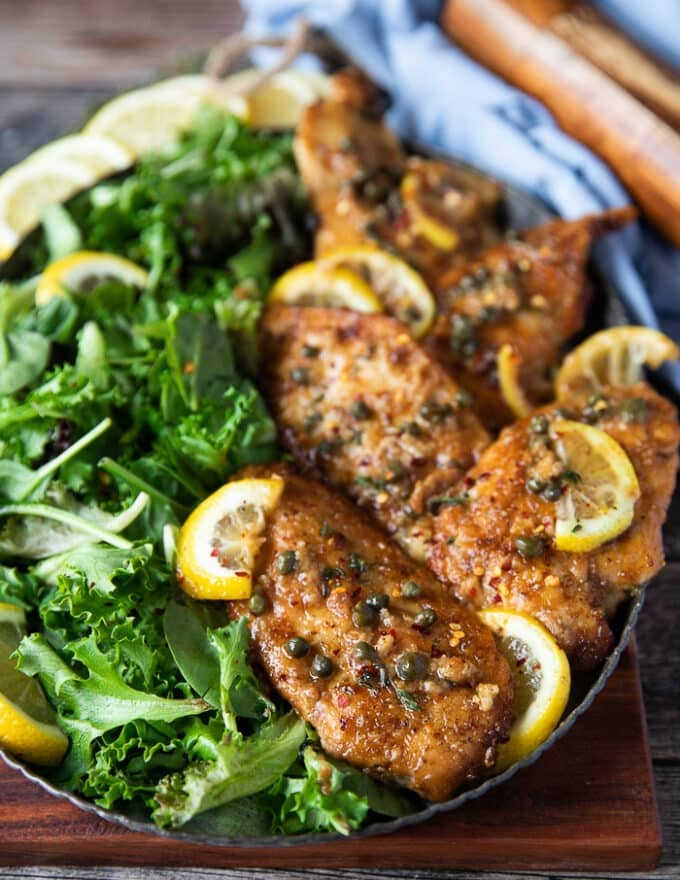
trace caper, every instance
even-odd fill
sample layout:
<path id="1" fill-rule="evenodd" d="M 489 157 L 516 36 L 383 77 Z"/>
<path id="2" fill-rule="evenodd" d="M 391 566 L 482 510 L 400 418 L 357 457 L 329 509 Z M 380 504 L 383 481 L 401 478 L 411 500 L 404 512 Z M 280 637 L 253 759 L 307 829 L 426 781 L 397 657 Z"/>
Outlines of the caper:
<path id="1" fill-rule="evenodd" d="M 369 595 L 365 601 L 370 606 L 378 610 L 387 608 L 389 604 L 389 596 L 383 593 L 374 592 Z"/>
<path id="2" fill-rule="evenodd" d="M 353 653 L 354 657 L 359 660 L 373 660 L 377 655 L 375 648 L 365 641 L 358 641 L 354 646 Z"/>
<path id="3" fill-rule="evenodd" d="M 299 637 L 292 637 L 285 643 L 285 652 L 291 657 L 297 659 L 304 657 L 309 651 L 309 645 L 306 639 Z"/>
<path id="4" fill-rule="evenodd" d="M 355 607 L 352 614 L 352 621 L 356 627 L 367 627 L 375 625 L 377 621 L 377 610 L 365 601 L 360 601 Z"/>
<path id="5" fill-rule="evenodd" d="M 296 384 L 301 385 L 307 385 L 309 382 L 309 372 L 307 368 L 303 367 L 296 367 L 291 370 L 290 375 L 291 380 Z"/>
<path id="6" fill-rule="evenodd" d="M 547 484 L 541 493 L 542 496 L 546 501 L 555 502 L 561 498 L 562 492 L 561 485 L 557 482 L 552 481 Z"/>
<path id="7" fill-rule="evenodd" d="M 459 354 L 468 355 L 474 354 L 478 347 L 478 343 L 475 337 L 475 333 L 473 321 L 468 315 L 454 315 L 451 322 L 451 327 L 450 344 L 453 351 Z"/>
<path id="8" fill-rule="evenodd" d="M 514 543 L 516 548 L 521 555 L 526 558 L 531 558 L 538 557 L 544 554 L 546 547 L 546 541 L 545 537 L 536 535 L 537 536 L 519 536 L 514 539 Z"/>
<path id="9" fill-rule="evenodd" d="M 526 489 L 530 492 L 534 494 L 538 494 L 542 492 L 546 487 L 546 482 L 538 478 L 534 477 L 530 477 L 526 482 Z"/>
<path id="10" fill-rule="evenodd" d="M 302 353 L 305 358 L 316 358 L 320 353 L 320 349 L 317 347 L 305 344 L 302 348 Z"/>
<path id="11" fill-rule="evenodd" d="M 352 552 L 349 557 L 349 567 L 351 571 L 358 575 L 362 574 L 366 571 L 367 567 L 366 563 L 359 554 Z"/>
<path id="12" fill-rule="evenodd" d="M 351 414 L 355 419 L 362 420 L 370 419 L 373 413 L 370 407 L 362 400 L 356 400 L 351 407 Z"/>
<path id="13" fill-rule="evenodd" d="M 466 408 L 472 405 L 472 396 L 467 390 L 463 389 L 458 389 L 455 395 L 455 399 L 456 405 L 460 408 Z"/>
<path id="14" fill-rule="evenodd" d="M 646 421 L 648 414 L 648 408 L 645 400 L 641 398 L 631 398 L 622 402 L 619 407 L 619 413 L 621 418 L 627 423 L 640 423 Z"/>
<path id="15" fill-rule="evenodd" d="M 285 575 L 294 572 L 297 568 L 297 553 L 293 550 L 285 550 L 278 556 L 277 565 L 279 573 Z"/>
<path id="16" fill-rule="evenodd" d="M 426 606 L 414 617 L 414 623 L 419 627 L 423 629 L 430 629 L 436 622 L 438 618 L 435 610 L 430 607 Z"/>
<path id="17" fill-rule="evenodd" d="M 268 607 L 268 602 L 266 597 L 261 593 L 253 593 L 249 599 L 248 606 L 252 614 L 258 616 L 264 613 Z"/>
<path id="18" fill-rule="evenodd" d="M 588 405 L 586 405 L 582 411 L 582 419 L 588 424 L 595 424 L 603 414 L 604 410 Z"/>
<path id="19" fill-rule="evenodd" d="M 413 681 L 424 678 L 427 673 L 429 663 L 427 658 L 424 654 L 416 652 L 406 652 L 400 656 L 395 665 L 395 672 L 398 678 L 404 681 Z"/>
<path id="20" fill-rule="evenodd" d="M 316 411 L 313 411 L 306 416 L 303 423 L 303 430 L 307 433 L 311 433 L 316 426 L 324 419 L 321 413 Z"/>
<path id="21" fill-rule="evenodd" d="M 312 676 L 318 678 L 326 678 L 332 674 L 334 666 L 332 660 L 328 657 L 322 654 L 318 654 L 312 659 L 311 670 Z"/>
<path id="22" fill-rule="evenodd" d="M 401 594 L 404 598 L 413 599 L 417 598 L 421 595 L 422 589 L 420 585 L 416 582 L 411 580 L 406 582 L 401 589 Z"/>
<path id="23" fill-rule="evenodd" d="M 543 413 L 532 417 L 529 424 L 529 430 L 535 434 L 544 434 L 548 433 L 549 423 L 548 419 Z"/>

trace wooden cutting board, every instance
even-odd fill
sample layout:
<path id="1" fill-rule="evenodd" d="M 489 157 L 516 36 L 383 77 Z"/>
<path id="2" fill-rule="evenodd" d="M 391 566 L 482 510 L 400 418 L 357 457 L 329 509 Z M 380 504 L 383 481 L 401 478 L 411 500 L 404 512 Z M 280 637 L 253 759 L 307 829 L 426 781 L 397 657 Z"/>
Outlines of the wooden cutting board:
<path id="1" fill-rule="evenodd" d="M 248 849 L 199 846 L 128 831 L 113 823 L 104 822 L 45 792 L 0 762 L 0 865 L 49 864 L 290 868 L 294 867 L 431 868 L 491 870 L 642 870 L 655 868 L 661 853 L 661 835 L 654 790 L 635 646 L 623 656 L 620 666 L 588 712 L 560 742 L 537 762 L 491 793 L 461 809 L 393 835 L 296 848 Z"/>

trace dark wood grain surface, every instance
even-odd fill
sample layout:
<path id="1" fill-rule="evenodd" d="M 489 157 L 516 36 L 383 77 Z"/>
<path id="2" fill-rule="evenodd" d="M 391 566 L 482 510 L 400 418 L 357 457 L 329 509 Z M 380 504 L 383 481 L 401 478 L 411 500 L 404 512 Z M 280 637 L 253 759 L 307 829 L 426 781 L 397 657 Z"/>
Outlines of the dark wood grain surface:
<path id="1" fill-rule="evenodd" d="M 106 0 L 0 0 L 0 170 L 19 160 L 35 148 L 64 131 L 77 128 L 88 111 L 121 87 L 153 79 L 159 68 L 168 69 L 178 60 L 206 49 L 217 36 L 238 28 L 242 15 L 232 0 L 203 0 L 195 4 L 182 0 L 119 0 L 115 5 Z M 677 497 L 666 528 L 667 567 L 652 585 L 638 627 L 639 658 L 654 773 L 664 841 L 660 868 L 650 872 L 604 876 L 680 878 L 680 584 L 680 502 Z M 124 880 L 162 876 L 170 880 L 191 876 L 193 880 L 210 880 L 227 877 L 249 880 L 266 876 L 326 880 L 337 876 L 337 868 L 275 872 L 253 869 L 180 868 L 161 872 L 155 869 L 42 867 L 0 868 L 0 877 L 13 877 L 92 880 L 106 877 Z M 350 878 L 443 878 L 473 876 L 467 872 L 382 870 L 366 865 L 366 870 L 346 870 L 342 875 Z M 493 873 L 473 875 L 484 880 L 510 878 L 513 866 L 510 861 Z M 522 873 L 529 880 L 540 876 L 563 877 L 554 871 L 548 874 Z M 618 730 L 611 729 L 612 742 Z M 603 798 L 602 810 L 609 808 Z"/>

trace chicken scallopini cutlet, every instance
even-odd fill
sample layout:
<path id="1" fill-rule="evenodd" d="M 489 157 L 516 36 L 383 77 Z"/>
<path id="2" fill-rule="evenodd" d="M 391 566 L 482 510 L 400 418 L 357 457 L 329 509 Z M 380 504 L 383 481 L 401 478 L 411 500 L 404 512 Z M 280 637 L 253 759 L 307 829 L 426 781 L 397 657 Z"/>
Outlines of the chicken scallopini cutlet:
<path id="1" fill-rule="evenodd" d="M 422 344 L 473 396 L 473 407 L 484 424 L 494 430 L 514 419 L 499 390 L 497 354 L 502 344 L 511 344 L 520 361 L 519 381 L 531 400 L 536 404 L 548 400 L 553 368 L 558 364 L 564 343 L 582 329 L 590 295 L 586 267 L 592 244 L 598 237 L 627 225 L 637 216 L 631 206 L 569 222 L 557 221 L 524 232 L 519 240 L 502 242 L 493 218 L 501 196 L 500 186 L 473 171 L 445 161 L 408 156 L 382 120 L 375 88 L 356 71 L 344 71 L 331 78 L 331 94 L 305 110 L 295 137 L 295 157 L 319 221 L 316 237 L 317 255 L 322 256 L 335 249 L 372 244 L 393 252 L 416 268 L 435 292 L 439 316 Z"/>
<path id="2" fill-rule="evenodd" d="M 643 383 L 631 387 L 606 388 L 597 400 L 570 400 L 568 417 L 593 424 L 611 435 L 623 447 L 635 469 L 641 489 L 631 526 L 617 538 L 585 553 L 557 551 L 552 543 L 555 520 L 555 501 L 568 486 L 569 475 L 551 448 L 548 434 L 550 420 L 563 411 L 555 405 L 505 428 L 464 479 L 452 491 L 467 498 L 464 506 L 441 506 L 435 522 L 434 543 L 427 555 L 429 564 L 461 599 L 477 607 L 505 606 L 532 614 L 551 631 L 576 668 L 594 668 L 605 658 L 614 640 L 606 618 L 624 596 L 648 580 L 663 566 L 661 529 L 674 486 L 678 462 L 679 427 L 675 407 Z"/>
<path id="3" fill-rule="evenodd" d="M 316 242 L 316 255 L 321 256 L 334 249 L 373 244 L 393 251 L 419 269 L 429 281 L 434 280 L 457 259 L 464 259 L 464 254 L 475 251 L 497 237 L 491 222 L 500 200 L 500 186 L 472 170 L 440 161 L 407 156 L 401 144 L 382 120 L 384 101 L 375 86 L 357 70 L 345 70 L 330 78 L 330 95 L 305 109 L 296 131 L 294 147 L 297 164 L 319 220 Z M 421 217 L 407 207 L 409 203 L 423 206 Z M 425 213 L 433 215 L 429 226 Z"/>
<path id="4" fill-rule="evenodd" d="M 409 559 L 347 499 L 327 487 L 279 465 L 247 468 L 246 476 L 281 475 L 285 481 L 283 496 L 268 519 L 253 575 L 253 593 L 262 597 L 255 615 L 246 601 L 228 603 L 233 616 L 247 616 L 257 657 L 277 690 L 288 700 L 301 717 L 313 725 L 326 752 L 363 769 L 382 780 L 406 786 L 428 800 L 442 801 L 494 762 L 496 745 L 506 738 L 511 719 L 514 692 L 511 672 L 491 633 L 475 615 L 450 594 L 428 570 Z"/>
<path id="5" fill-rule="evenodd" d="M 474 410 L 487 427 L 496 428 L 513 421 L 514 416 L 503 399 L 499 386 L 496 355 L 503 344 L 510 344 L 520 360 L 519 382 L 534 403 L 545 402 L 552 394 L 552 371 L 560 359 L 564 344 L 582 329 L 590 297 L 590 285 L 587 278 L 587 262 L 592 244 L 597 237 L 620 228 L 635 218 L 635 209 L 621 208 L 569 222 L 555 221 L 527 231 L 520 240 L 496 244 L 471 262 L 456 268 L 440 277 L 434 290 L 439 308 L 435 323 L 422 342 L 427 351 L 436 359 L 472 394 Z"/>
<path id="6" fill-rule="evenodd" d="M 265 310 L 260 324 L 261 386 L 279 428 L 281 441 L 304 469 L 324 477 L 368 510 L 416 557 L 418 545 L 427 537 L 419 523 L 434 499 L 460 478 L 489 443 L 489 437 L 469 408 L 469 397 L 411 338 L 402 324 L 391 317 L 342 310 L 272 305 Z"/>

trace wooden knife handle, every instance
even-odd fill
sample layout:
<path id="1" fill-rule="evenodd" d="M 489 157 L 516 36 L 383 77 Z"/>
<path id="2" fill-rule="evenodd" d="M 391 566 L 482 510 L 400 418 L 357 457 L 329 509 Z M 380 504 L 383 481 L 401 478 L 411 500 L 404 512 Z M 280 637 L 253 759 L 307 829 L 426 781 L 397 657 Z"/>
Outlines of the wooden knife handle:
<path id="1" fill-rule="evenodd" d="M 447 0 L 442 15 L 442 28 L 467 52 L 513 84 L 542 101 L 552 111 L 563 130 L 598 153 L 615 171 L 643 210 L 676 246 L 680 247 L 680 136 L 643 105 L 596 67 L 578 54 L 562 39 L 526 18 L 503 0 Z"/>

